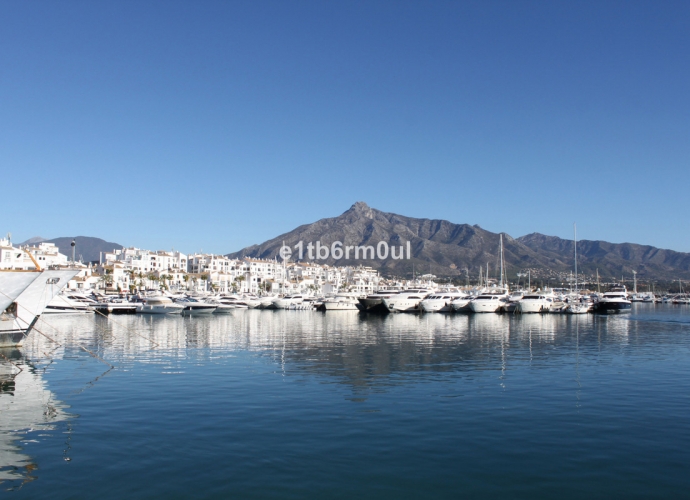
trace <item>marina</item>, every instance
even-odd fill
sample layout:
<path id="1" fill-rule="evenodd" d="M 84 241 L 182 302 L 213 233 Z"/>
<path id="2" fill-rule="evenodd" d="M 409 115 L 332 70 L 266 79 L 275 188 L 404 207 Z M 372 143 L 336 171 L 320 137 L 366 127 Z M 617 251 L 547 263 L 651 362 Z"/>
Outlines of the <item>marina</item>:
<path id="1" fill-rule="evenodd" d="M 0 235 L 0 497 L 15 499 L 480 500 L 687 499 L 690 495 L 690 226 L 681 206 L 687 198 L 689 92 L 690 2 L 548 2 L 396 2 L 226 2 L 65 2 L 0 2 L 3 50 L 2 97 L 3 226 Z"/>
<path id="2" fill-rule="evenodd" d="M 527 286 L 519 284 L 522 273 L 517 273 L 518 282 L 511 287 L 504 264 L 504 242 L 500 234 L 498 253 L 498 279 L 491 279 L 488 264 L 479 270 L 477 285 L 458 286 L 435 283 L 436 276 L 429 274 L 410 280 L 383 277 L 372 267 L 360 265 L 339 267 L 311 262 L 296 262 L 248 258 L 236 259 L 210 254 L 187 255 L 180 252 L 150 251 L 133 247 L 102 254 L 99 262 L 87 265 L 75 261 L 75 243 L 73 239 L 71 261 L 51 243 L 41 243 L 37 246 L 12 247 L 9 235 L 0 242 L 2 247 L 12 251 L 0 253 L 0 292 L 3 310 L 0 325 L 0 347 L 19 347 L 41 316 L 70 314 L 125 315 L 179 314 L 189 316 L 228 314 L 237 309 L 317 310 L 332 314 L 344 311 L 359 311 L 364 314 L 383 313 L 506 314 L 555 313 L 561 314 L 616 313 L 630 312 L 632 302 L 690 304 L 679 279 L 679 293 L 661 297 L 651 293 L 637 293 L 637 272 L 633 272 L 634 288 L 631 294 L 623 285 L 613 284 L 603 293 L 578 286 L 577 241 L 574 237 L 574 288 L 540 288 L 530 286 L 529 271 Z"/>

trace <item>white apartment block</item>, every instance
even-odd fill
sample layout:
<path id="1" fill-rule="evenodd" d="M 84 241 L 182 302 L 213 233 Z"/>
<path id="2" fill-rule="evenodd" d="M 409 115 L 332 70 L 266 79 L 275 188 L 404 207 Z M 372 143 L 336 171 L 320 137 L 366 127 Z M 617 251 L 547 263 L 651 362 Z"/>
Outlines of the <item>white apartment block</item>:
<path id="1" fill-rule="evenodd" d="M 30 252 L 33 257 L 40 268 L 45 269 L 52 267 L 65 266 L 69 264 L 67 256 L 63 254 L 59 253 L 58 247 L 52 243 L 43 242 L 36 246 L 30 246 L 22 248 L 14 247 L 9 239 L 3 237 L 0 241 L 0 269 L 19 269 L 23 270 L 36 269 L 36 266 L 27 252 Z"/>
<path id="2" fill-rule="evenodd" d="M 100 259 L 101 266 L 113 266 L 116 262 L 123 264 L 125 270 L 132 271 L 143 274 L 154 273 L 181 272 L 186 273 L 188 264 L 186 255 L 177 251 L 153 251 L 145 250 L 134 247 L 127 247 L 129 248 L 116 249 L 111 252 L 102 252 Z"/>

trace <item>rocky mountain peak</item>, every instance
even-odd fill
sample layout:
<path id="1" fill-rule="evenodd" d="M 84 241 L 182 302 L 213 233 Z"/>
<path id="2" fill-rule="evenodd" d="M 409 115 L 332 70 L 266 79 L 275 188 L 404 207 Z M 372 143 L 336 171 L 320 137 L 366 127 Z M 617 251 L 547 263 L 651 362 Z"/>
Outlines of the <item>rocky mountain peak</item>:
<path id="1" fill-rule="evenodd" d="M 356 201 L 350 208 L 346 213 L 360 215 L 370 219 L 374 219 L 374 210 L 368 206 L 365 202 L 361 201 Z"/>

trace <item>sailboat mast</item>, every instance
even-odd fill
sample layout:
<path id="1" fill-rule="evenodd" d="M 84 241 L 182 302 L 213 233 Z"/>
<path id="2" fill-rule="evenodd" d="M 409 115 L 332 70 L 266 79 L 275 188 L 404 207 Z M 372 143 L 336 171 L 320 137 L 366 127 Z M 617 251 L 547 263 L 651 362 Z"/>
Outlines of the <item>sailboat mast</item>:
<path id="1" fill-rule="evenodd" d="M 600 292 L 600 284 L 599 280 L 598 267 L 596 271 L 597 279 L 597 290 L 599 294 Z"/>
<path id="2" fill-rule="evenodd" d="M 578 280 L 577 259 L 577 246 L 576 227 L 576 223 L 574 223 L 574 259 L 575 281 L 575 292 L 577 295 L 578 291 Z"/>
<path id="3" fill-rule="evenodd" d="M 503 287 L 503 276 L 504 272 L 503 261 L 503 243 L 502 234 L 500 234 L 500 282 L 500 286 Z"/>

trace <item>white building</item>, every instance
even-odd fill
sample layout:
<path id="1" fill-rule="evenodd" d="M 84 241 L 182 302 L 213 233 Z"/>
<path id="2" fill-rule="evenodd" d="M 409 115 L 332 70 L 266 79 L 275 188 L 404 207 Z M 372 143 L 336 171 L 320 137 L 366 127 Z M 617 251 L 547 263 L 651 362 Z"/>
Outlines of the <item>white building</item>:
<path id="1" fill-rule="evenodd" d="M 65 267 L 70 264 L 66 255 L 59 253 L 59 249 L 54 243 L 43 242 L 36 246 L 31 246 L 26 248 L 34 257 L 41 268 L 56 267 Z"/>
<path id="2" fill-rule="evenodd" d="M 41 243 L 37 246 L 29 246 L 22 248 L 18 248 L 13 246 L 8 238 L 2 238 L 0 241 L 0 269 L 12 269 L 25 270 L 36 269 L 36 263 L 42 269 L 46 269 L 52 267 L 64 267 L 69 264 L 67 256 L 60 253 L 56 245 L 45 242 Z"/>

